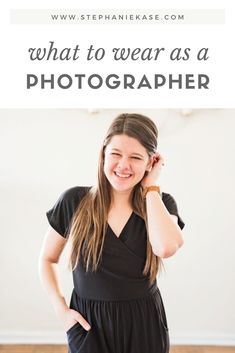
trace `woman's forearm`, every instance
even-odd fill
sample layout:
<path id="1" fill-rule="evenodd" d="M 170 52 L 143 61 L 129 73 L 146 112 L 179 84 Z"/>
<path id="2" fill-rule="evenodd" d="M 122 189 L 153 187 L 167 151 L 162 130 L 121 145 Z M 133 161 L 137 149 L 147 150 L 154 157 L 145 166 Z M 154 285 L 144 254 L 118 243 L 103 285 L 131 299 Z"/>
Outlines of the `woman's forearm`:
<path id="1" fill-rule="evenodd" d="M 148 226 L 149 240 L 152 246 L 154 254 L 160 257 L 168 257 L 174 254 L 177 250 L 183 243 L 182 233 L 178 225 L 176 224 L 166 208 L 158 192 L 152 191 L 147 193 L 146 198 L 146 205 Z"/>
<path id="2" fill-rule="evenodd" d="M 44 288 L 49 296 L 50 299 L 56 313 L 57 314 L 66 309 L 68 309 L 65 299 L 60 289 L 58 275 L 58 264 L 52 262 L 45 259 L 40 259 L 39 262 L 39 273 L 40 279 Z"/>

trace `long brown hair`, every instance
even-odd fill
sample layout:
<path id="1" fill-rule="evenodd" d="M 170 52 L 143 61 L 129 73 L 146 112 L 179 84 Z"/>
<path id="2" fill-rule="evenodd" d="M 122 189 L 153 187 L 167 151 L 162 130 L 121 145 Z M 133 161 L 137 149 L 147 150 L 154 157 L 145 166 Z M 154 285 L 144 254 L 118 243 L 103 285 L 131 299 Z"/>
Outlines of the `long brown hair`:
<path id="1" fill-rule="evenodd" d="M 130 137 L 136 138 L 146 149 L 149 156 L 156 152 L 158 132 L 157 128 L 153 121 L 144 115 L 131 113 L 133 114 L 119 114 L 113 121 L 106 134 L 100 153 L 99 157 L 97 181 L 97 185 L 90 188 L 90 189 L 82 199 L 73 217 L 69 237 L 71 244 L 69 263 L 73 271 L 77 265 L 81 254 L 87 270 L 96 271 L 101 258 L 103 245 L 107 228 L 107 222 L 108 214 L 111 203 L 111 189 L 110 184 L 104 173 L 104 155 L 105 149 L 114 135 L 124 134 Z M 149 281 L 150 285 L 155 281 L 158 270 L 162 264 L 162 260 L 153 253 L 148 235 L 147 238 L 146 261 L 142 274 L 149 276 Z M 144 219 L 147 228 L 146 204 L 143 198 L 141 185 L 139 183 L 133 188 L 131 197 L 132 207 L 134 212 Z"/>

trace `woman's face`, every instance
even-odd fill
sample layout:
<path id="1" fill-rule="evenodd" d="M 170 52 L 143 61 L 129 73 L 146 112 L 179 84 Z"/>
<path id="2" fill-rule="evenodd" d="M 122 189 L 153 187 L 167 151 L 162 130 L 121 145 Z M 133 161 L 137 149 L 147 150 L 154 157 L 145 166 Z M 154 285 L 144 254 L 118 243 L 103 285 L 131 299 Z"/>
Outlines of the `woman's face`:
<path id="1" fill-rule="evenodd" d="M 134 186 L 141 181 L 144 176 L 145 172 L 150 166 L 151 164 L 149 156 L 144 146 L 136 139 L 123 134 L 121 135 L 116 135 L 112 137 L 108 145 L 106 146 L 104 160 L 104 172 L 111 185 L 115 191 L 131 191 Z"/>

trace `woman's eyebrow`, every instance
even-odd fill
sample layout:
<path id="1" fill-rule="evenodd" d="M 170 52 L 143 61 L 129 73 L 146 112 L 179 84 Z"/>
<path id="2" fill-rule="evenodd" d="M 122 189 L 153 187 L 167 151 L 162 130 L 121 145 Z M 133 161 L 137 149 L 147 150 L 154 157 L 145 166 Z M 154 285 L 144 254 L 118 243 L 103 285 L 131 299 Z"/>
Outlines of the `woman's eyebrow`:
<path id="1" fill-rule="evenodd" d="M 139 157 L 144 158 L 144 156 L 138 153 L 134 152 L 130 154 L 132 155 L 139 156 Z M 111 150 L 119 152 L 123 152 L 122 151 L 116 148 L 112 148 Z"/>

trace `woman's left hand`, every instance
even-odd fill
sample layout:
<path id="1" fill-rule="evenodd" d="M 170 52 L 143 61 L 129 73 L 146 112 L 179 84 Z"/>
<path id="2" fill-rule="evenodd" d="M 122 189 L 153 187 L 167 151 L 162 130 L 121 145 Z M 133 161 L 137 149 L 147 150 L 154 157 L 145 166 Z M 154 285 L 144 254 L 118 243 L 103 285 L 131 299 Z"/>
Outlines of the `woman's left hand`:
<path id="1" fill-rule="evenodd" d="M 156 153 L 151 157 L 152 161 L 152 163 L 149 170 L 147 175 L 143 178 L 141 182 L 141 186 L 144 187 L 151 186 L 156 184 L 158 179 L 159 178 L 162 167 L 164 164 L 164 160 L 160 153 Z"/>

